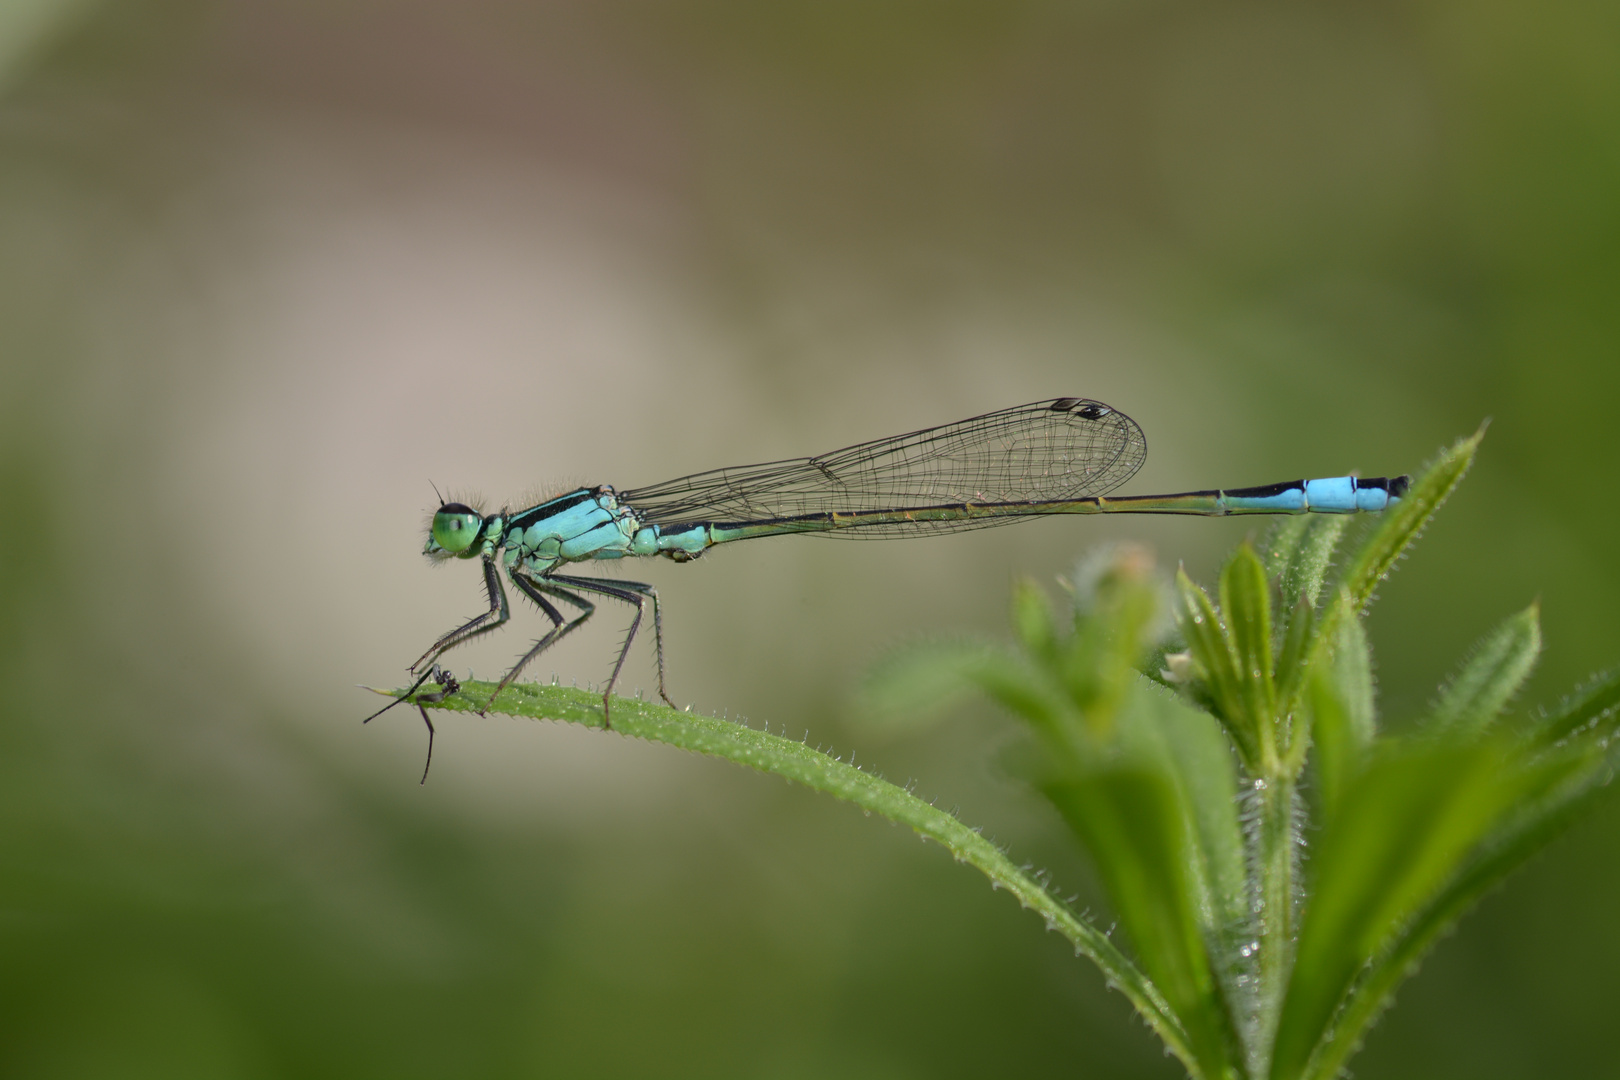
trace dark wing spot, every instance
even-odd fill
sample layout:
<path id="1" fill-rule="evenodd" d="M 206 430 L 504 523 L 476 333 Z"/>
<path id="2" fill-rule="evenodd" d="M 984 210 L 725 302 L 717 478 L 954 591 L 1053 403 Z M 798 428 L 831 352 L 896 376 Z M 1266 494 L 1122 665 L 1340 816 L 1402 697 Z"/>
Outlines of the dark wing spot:
<path id="1" fill-rule="evenodd" d="M 1061 398 L 1053 401 L 1049 406 L 1050 410 L 1072 414 L 1086 420 L 1098 420 L 1114 411 L 1103 404 L 1088 399 L 1072 398 Z"/>

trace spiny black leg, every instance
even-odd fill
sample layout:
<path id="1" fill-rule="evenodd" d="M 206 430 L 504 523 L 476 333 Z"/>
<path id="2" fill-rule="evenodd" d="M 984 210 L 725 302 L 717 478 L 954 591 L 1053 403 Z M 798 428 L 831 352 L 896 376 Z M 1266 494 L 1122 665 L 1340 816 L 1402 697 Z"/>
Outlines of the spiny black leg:
<path id="1" fill-rule="evenodd" d="M 415 683 L 404 693 L 396 697 L 387 705 L 378 710 L 363 720 L 362 724 L 366 724 L 390 709 L 404 701 L 410 700 L 416 692 L 429 678 L 433 677 L 433 669 L 419 677 Z"/>
<path id="2" fill-rule="evenodd" d="M 651 586 L 636 582 L 610 582 L 598 579 L 553 575 L 550 580 L 564 583 L 574 588 L 611 597 L 633 605 L 636 609 L 636 614 L 628 628 L 624 642 L 605 689 L 603 698 L 605 726 L 611 727 L 610 716 L 610 698 L 628 655 L 647 603 L 651 601 L 654 609 L 655 637 L 658 649 L 660 695 L 673 707 L 673 703 L 664 691 L 663 682 L 661 636 L 661 620 L 658 616 L 656 593 Z"/>
<path id="3" fill-rule="evenodd" d="M 661 609 L 656 589 L 644 583 L 625 581 L 619 581 L 616 585 L 643 595 L 651 602 L 653 616 L 655 637 L 655 656 L 659 696 L 672 708 L 680 708 L 669 696 L 665 688 L 665 674 L 661 624 Z"/>
<path id="4" fill-rule="evenodd" d="M 494 558 L 486 555 L 482 560 L 489 605 L 489 610 L 460 627 L 440 637 L 427 652 L 408 669 L 413 674 L 434 661 L 446 651 L 475 637 L 495 630 L 509 619 L 509 608 L 504 590 L 501 585 Z"/>
<path id="5" fill-rule="evenodd" d="M 435 731 L 426 709 L 419 702 L 418 707 L 429 734 L 428 750 L 423 773 L 419 785 L 424 787 L 431 764 L 431 758 L 433 747 Z"/>
<path id="6" fill-rule="evenodd" d="M 441 692 L 420 695 L 415 699 L 429 734 L 427 756 L 420 784 L 424 786 L 430 767 L 434 741 L 435 731 L 423 702 L 437 702 L 452 694 L 459 693 L 460 685 L 450 672 L 435 664 L 430 671 L 433 680 L 442 688 Z"/>
<path id="7" fill-rule="evenodd" d="M 430 768 L 435 730 L 422 702 L 439 702 L 447 695 L 460 692 L 459 682 L 446 670 L 435 665 L 405 693 L 367 718 L 362 723 L 368 723 L 402 701 L 411 700 L 420 686 L 431 678 L 443 689 L 440 693 L 423 694 L 414 698 L 429 733 L 427 759 L 420 783 L 424 785 Z"/>
<path id="8" fill-rule="evenodd" d="M 666 689 L 661 624 L 661 609 L 656 589 L 649 584 L 631 581 L 616 581 L 608 582 L 597 579 L 579 578 L 557 575 L 552 580 L 561 580 L 581 588 L 590 588 L 589 582 L 607 587 L 599 590 L 622 600 L 640 605 L 642 601 L 623 595 L 615 590 L 635 593 L 651 604 L 653 616 L 655 637 L 655 654 L 659 696 L 672 708 L 681 708 L 669 696 Z M 639 618 L 632 627 L 629 636 L 633 636 L 639 623 Z M 628 638 L 625 645 L 627 652 L 629 645 Z"/>
<path id="9" fill-rule="evenodd" d="M 588 619 L 595 612 L 595 605 L 571 592 L 549 585 L 547 579 L 532 578 L 519 569 L 514 568 L 508 572 L 513 582 L 521 591 L 538 605 L 553 622 L 553 628 L 519 659 L 503 678 L 490 699 L 491 704 L 499 695 L 535 657 Z M 581 614 L 565 624 L 565 618 L 546 598 L 547 593 L 581 609 Z"/>

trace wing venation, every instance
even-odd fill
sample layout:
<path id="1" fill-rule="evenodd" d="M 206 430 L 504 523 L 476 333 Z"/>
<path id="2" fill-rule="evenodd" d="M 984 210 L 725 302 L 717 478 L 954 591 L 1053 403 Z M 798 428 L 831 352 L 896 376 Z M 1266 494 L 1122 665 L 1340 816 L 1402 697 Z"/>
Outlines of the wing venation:
<path id="1" fill-rule="evenodd" d="M 1033 503 L 1104 495 L 1126 482 L 1145 461 L 1146 443 L 1139 426 L 1126 415 L 1090 398 L 1060 398 L 1011 408 L 946 425 L 859 444 L 811 457 L 718 469 L 620 493 L 621 501 L 637 509 L 648 523 L 664 525 L 695 521 L 755 522 L 833 511 L 900 509 L 955 503 Z M 849 538 L 872 538 L 988 527 L 1018 518 L 983 518 L 966 521 L 885 523 L 819 534 Z"/>

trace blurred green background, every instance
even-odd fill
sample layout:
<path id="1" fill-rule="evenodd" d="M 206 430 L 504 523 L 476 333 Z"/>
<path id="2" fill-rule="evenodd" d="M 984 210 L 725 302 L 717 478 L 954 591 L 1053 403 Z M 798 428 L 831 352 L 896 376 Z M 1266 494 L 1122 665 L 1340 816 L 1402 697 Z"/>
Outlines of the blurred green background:
<path id="1" fill-rule="evenodd" d="M 1490 623 L 1540 596 L 1549 649 L 1527 706 L 1620 659 L 1620 574 L 1611 557 L 1620 457 L 1620 7 L 1612 3 L 670 3 L 551 5 L 480 0 L 179 0 L 141 4 L 9 0 L 0 9 L 0 669 L 0 1075 L 22 1077 L 512 1076 L 967 1077 L 1047 1070 L 1082 1076 L 1174 1077 L 1179 1071 L 1096 975 L 1011 901 L 910 834 L 769 778 L 595 732 L 500 718 L 445 718 L 430 783 L 417 787 L 425 734 L 402 710 L 362 729 L 374 701 L 353 684 L 392 685 L 432 638 L 479 607 L 477 574 L 463 564 L 430 572 L 418 553 L 433 482 L 501 501 L 575 481 L 641 485 L 699 469 L 810 452 L 1048 396 L 1094 395 L 1140 420 L 1153 447 L 1136 492 L 1415 470 L 1438 446 L 1495 418 L 1475 475 L 1393 580 L 1370 621 L 1387 723 L 1400 725 Z M 920 735 L 872 731 L 850 704 L 874 657 L 918 635 L 1000 634 L 1012 579 L 1050 580 L 1096 542 L 1134 537 L 1204 577 L 1253 521 L 1048 521 L 909 544 L 742 544 L 692 565 L 635 567 L 664 592 L 672 692 L 697 707 L 803 732 L 942 799 L 1102 910 L 1052 815 L 993 768 L 1010 722 L 973 708 Z M 1620 991 L 1620 801 L 1611 801 L 1443 941 L 1354 1062 L 1362 1077 L 1620 1076 L 1608 1029 Z M 530 671 L 601 680 L 620 632 L 615 612 Z M 499 672 L 542 622 L 527 611 L 516 628 L 455 658 L 456 671 Z M 651 685 L 645 648 L 625 682 Z"/>

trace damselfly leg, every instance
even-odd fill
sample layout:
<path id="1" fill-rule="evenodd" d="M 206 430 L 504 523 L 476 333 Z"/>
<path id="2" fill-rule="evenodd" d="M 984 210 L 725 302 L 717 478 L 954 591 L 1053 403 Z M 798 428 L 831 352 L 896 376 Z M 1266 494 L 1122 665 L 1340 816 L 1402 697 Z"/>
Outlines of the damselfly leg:
<path id="1" fill-rule="evenodd" d="M 621 672 L 648 605 L 651 606 L 654 626 L 656 667 L 659 695 L 664 702 L 673 708 L 679 708 L 667 693 L 665 682 L 664 652 L 662 642 L 661 613 L 657 591 L 649 584 L 632 581 L 612 581 L 552 574 L 551 580 L 564 582 L 575 588 L 614 598 L 636 607 L 636 613 L 626 633 L 626 637 L 607 685 L 604 697 L 604 709 Z"/>
<path id="2" fill-rule="evenodd" d="M 431 759 L 435 734 L 435 730 L 423 704 L 442 702 L 446 696 L 460 692 L 460 684 L 451 673 L 435 664 L 417 680 L 410 689 L 385 706 L 363 720 L 364 725 L 401 702 L 413 699 L 426 726 L 429 736 L 427 756 L 420 784 L 424 785 L 431 766 Z M 417 690 L 430 679 L 442 687 L 439 692 L 417 694 Z"/>
<path id="3" fill-rule="evenodd" d="M 610 597 L 633 606 L 636 610 L 603 694 L 604 726 L 611 728 L 611 697 L 648 605 L 652 608 L 655 637 L 655 650 L 659 696 L 672 707 L 677 707 L 666 692 L 660 609 L 656 590 L 648 584 L 630 581 L 615 582 L 598 579 L 560 575 L 534 576 L 515 568 L 510 575 L 515 585 L 540 607 L 554 625 L 504 676 L 491 700 L 510 684 L 532 660 L 595 613 L 595 605 L 574 590 Z M 566 623 L 560 612 L 545 598 L 549 595 L 581 609 L 581 614 Z"/>
<path id="4" fill-rule="evenodd" d="M 595 612 L 595 605 L 581 597 L 550 584 L 547 579 L 528 575 L 519 570 L 513 570 L 510 575 L 515 585 L 527 596 L 536 603 L 553 623 L 553 627 L 521 657 L 500 681 L 490 699 L 491 704 L 535 657 L 582 624 Z M 580 614 L 569 621 L 547 598 L 548 594 L 580 609 Z"/>
<path id="5" fill-rule="evenodd" d="M 482 560 L 489 610 L 460 627 L 441 636 L 408 670 L 414 675 L 426 665 L 433 664 L 444 652 L 473 638 L 496 630 L 510 618 L 509 606 L 494 559 L 486 556 Z"/>

